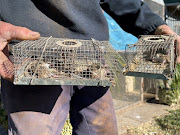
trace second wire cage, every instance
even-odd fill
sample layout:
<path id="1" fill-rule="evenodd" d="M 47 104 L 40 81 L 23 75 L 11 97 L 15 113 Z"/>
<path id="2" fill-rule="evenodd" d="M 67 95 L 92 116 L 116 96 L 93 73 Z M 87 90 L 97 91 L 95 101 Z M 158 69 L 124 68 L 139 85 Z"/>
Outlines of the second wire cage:
<path id="1" fill-rule="evenodd" d="M 126 65 L 123 70 L 123 74 L 130 76 L 143 77 L 157 79 L 161 79 L 166 80 L 172 77 L 174 72 L 175 66 L 175 47 L 176 43 L 175 41 L 176 35 L 145 35 L 140 37 L 138 41 L 134 44 L 128 45 L 126 47 L 125 53 L 126 61 Z"/>

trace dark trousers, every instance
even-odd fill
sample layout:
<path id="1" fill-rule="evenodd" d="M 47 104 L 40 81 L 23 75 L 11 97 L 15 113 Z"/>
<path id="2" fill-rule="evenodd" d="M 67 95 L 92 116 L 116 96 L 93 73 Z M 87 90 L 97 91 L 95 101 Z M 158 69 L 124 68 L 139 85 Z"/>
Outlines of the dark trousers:
<path id="1" fill-rule="evenodd" d="M 60 133 L 66 120 L 68 113 L 70 114 L 70 121 L 73 127 L 73 135 L 118 135 L 116 119 L 112 99 L 111 93 L 108 87 L 69 86 L 15 86 L 11 83 L 2 79 L 2 98 L 9 117 L 9 135 L 60 135 Z"/>

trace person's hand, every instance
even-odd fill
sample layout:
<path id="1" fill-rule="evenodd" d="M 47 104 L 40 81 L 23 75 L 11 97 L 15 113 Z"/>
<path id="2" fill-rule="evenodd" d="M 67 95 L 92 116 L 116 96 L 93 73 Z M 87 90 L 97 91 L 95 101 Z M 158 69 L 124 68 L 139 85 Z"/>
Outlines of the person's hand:
<path id="1" fill-rule="evenodd" d="M 180 36 L 175 33 L 169 26 L 165 25 L 162 25 L 160 26 L 156 29 L 154 34 L 157 35 L 169 34 L 173 34 L 176 35 L 176 41 L 177 43 L 176 45 L 177 49 L 176 47 L 177 51 L 177 55 L 176 53 L 177 57 L 177 63 L 180 63 Z"/>
<path id="2" fill-rule="evenodd" d="M 15 26 L 11 24 L 0 21 L 0 76 L 7 80 L 12 81 L 13 81 L 14 77 L 14 67 L 12 63 L 8 57 L 9 57 L 8 44 L 11 40 L 35 40 L 39 38 L 40 36 L 41 35 L 37 32 L 32 31 L 24 27 Z"/>

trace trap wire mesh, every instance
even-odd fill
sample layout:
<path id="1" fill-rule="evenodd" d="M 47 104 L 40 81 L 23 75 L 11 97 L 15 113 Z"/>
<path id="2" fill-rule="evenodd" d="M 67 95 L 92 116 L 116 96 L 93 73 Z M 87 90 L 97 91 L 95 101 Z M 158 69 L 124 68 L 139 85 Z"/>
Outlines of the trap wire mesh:
<path id="1" fill-rule="evenodd" d="M 157 79 L 161 79 L 166 80 L 172 77 L 173 73 L 174 73 L 175 61 L 175 41 L 176 35 L 144 35 L 139 38 L 139 40 L 135 44 L 127 45 L 126 48 L 125 53 L 126 65 L 123 70 L 123 74 L 130 76 L 143 77 Z"/>
<path id="2" fill-rule="evenodd" d="M 114 73 L 116 69 L 116 51 L 112 47 L 108 41 L 87 40 L 69 39 L 46 37 L 41 37 L 40 39 L 33 41 L 23 41 L 13 46 L 13 53 L 14 63 L 15 69 L 14 84 L 19 85 L 75 85 L 98 86 L 108 86 L 115 85 L 114 78 Z"/>

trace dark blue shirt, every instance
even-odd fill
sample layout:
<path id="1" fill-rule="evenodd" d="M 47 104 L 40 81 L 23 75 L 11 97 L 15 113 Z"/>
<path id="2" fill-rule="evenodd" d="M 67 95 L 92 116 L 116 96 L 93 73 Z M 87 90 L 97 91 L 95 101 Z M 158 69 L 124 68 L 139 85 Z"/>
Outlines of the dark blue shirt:
<path id="1" fill-rule="evenodd" d="M 108 26 L 105 18 L 103 14 L 102 9 L 112 16 L 123 29 L 128 32 L 136 36 L 143 34 L 149 34 L 153 32 L 159 25 L 165 24 L 160 17 L 155 14 L 149 9 L 147 5 L 143 3 L 139 0 L 81 0 L 0 0 L 0 19 L 3 21 L 8 22 L 15 25 L 22 26 L 26 27 L 32 30 L 40 32 L 41 36 L 65 37 L 66 38 L 88 39 L 93 38 L 99 40 L 108 40 L 109 37 L 108 32 Z"/>

